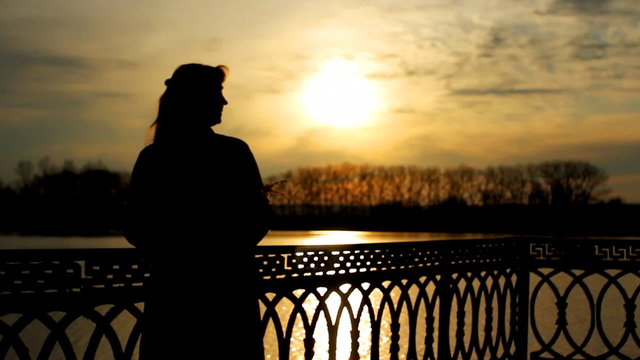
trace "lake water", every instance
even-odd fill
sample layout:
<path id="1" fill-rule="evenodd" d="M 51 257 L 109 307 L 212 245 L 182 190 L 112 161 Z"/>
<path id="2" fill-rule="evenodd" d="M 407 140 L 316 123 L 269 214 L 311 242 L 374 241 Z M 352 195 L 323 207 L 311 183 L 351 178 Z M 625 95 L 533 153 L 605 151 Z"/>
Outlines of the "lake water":
<path id="1" fill-rule="evenodd" d="M 495 238 L 495 235 L 475 234 L 417 233 L 392 232 L 322 231 L 272 231 L 258 246 L 358 244 L 403 241 L 404 242 L 448 240 L 466 240 L 484 238 Z M 64 237 L 8 236 L 0 236 L 0 249 L 105 248 L 131 247 L 122 236 L 104 237 Z M 619 340 L 624 334 L 625 313 L 623 305 L 625 296 L 633 297 L 632 293 L 640 287 L 640 275 L 628 274 L 618 278 L 622 291 L 608 291 L 603 296 L 603 306 L 606 306 L 599 321 L 609 337 Z M 535 310 L 537 315 L 536 324 L 545 334 L 553 334 L 557 312 L 556 299 L 550 287 L 542 287 Z M 568 298 L 571 305 L 567 313 L 570 328 L 579 334 L 584 334 L 591 320 L 581 307 L 575 305 L 589 300 L 585 294 L 575 290 Z M 88 342 L 88 330 L 94 325 L 86 319 L 79 319 L 67 328 L 67 332 L 73 340 L 77 349 L 82 349 Z M 22 332 L 23 338 L 27 344 L 35 349 L 40 348 L 47 330 L 35 322 Z M 349 347 L 349 329 L 340 328 L 338 335 L 345 347 L 338 346 L 336 359 L 347 359 L 350 354 Z M 290 359 L 304 359 L 301 340 L 304 336 L 304 329 L 295 331 Z M 589 280 L 593 284 L 595 297 L 607 284 L 608 278 L 617 276 L 615 271 L 600 275 L 593 275 Z M 314 359 L 328 359 L 327 350 L 323 340 L 329 336 L 321 331 L 314 334 L 317 342 Z M 265 336 L 266 359 L 278 359 L 277 344 L 273 341 L 272 326 Z M 125 315 L 113 321 L 112 325 L 117 332 L 126 333 L 130 332 L 134 319 Z M 553 279 L 560 289 L 566 288 L 571 282 L 575 275 L 559 273 Z M 640 354 L 640 348 L 632 341 L 627 341 L 622 348 L 626 354 Z M 278 313 L 285 318 L 293 311 L 291 304 L 284 301 L 278 306 Z M 104 341 L 99 348 L 97 359 L 109 359 L 113 357 Z M 602 342 L 598 341 L 586 348 L 596 354 L 602 353 L 604 349 Z M 0 319 L 7 324 L 11 324 L 18 319 L 18 315 L 3 315 Z M 304 306 L 306 311 L 313 312 L 318 300 L 310 299 Z M 381 342 L 388 343 L 390 335 L 389 328 L 382 328 Z M 367 359 L 367 346 L 372 346 L 364 341 L 360 351 L 361 359 Z M 557 349 L 565 353 L 569 352 L 567 344 L 560 343 Z M 530 349 L 536 348 L 534 336 L 529 335 Z M 336 304 L 326 303 L 330 307 L 340 308 L 339 300 Z M 640 323 L 640 312 L 636 311 L 636 323 Z M 388 358 L 388 353 L 381 350 L 382 359 Z M 361 333 L 366 334 L 366 324 L 362 324 Z M 50 314 L 54 318 L 60 319 L 63 314 Z M 539 280 L 532 274 L 532 284 Z M 380 299 L 372 299 L 372 303 L 379 303 Z M 634 301 L 639 306 L 637 293 Z M 62 355 L 58 349 L 53 354 Z M 407 346 L 405 341 L 400 347 Z"/>
<path id="2" fill-rule="evenodd" d="M 463 234 L 443 233 L 408 232 L 380 232 L 358 231 L 272 231 L 257 245 L 264 246 L 312 245 L 362 244 L 367 243 L 400 242 L 430 241 L 443 240 L 464 240 L 484 238 L 492 238 L 505 235 L 478 234 L 462 233 Z M 133 247 L 121 236 L 87 237 L 24 236 L 14 235 L 0 235 L 0 249 L 45 249 L 86 248 L 128 248 Z"/>

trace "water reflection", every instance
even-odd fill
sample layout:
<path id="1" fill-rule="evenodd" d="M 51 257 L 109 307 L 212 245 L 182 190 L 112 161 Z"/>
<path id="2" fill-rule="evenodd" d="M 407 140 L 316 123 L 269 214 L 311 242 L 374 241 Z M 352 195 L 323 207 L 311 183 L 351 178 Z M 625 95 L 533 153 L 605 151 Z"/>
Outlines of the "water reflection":
<path id="1" fill-rule="evenodd" d="M 331 245 L 353 245 L 371 243 L 408 242 L 446 240 L 485 239 L 494 239 L 502 237 L 507 237 L 509 235 L 482 234 L 466 233 L 441 233 L 419 232 L 386 232 L 364 231 L 353 231 L 324 230 L 320 231 L 271 231 L 259 244 L 259 246 L 300 246 Z"/>
<path id="2" fill-rule="evenodd" d="M 402 242 L 446 240 L 454 240 L 477 239 L 507 237 L 503 235 L 461 233 L 457 234 L 451 233 L 405 232 L 344 231 L 333 230 L 311 231 L 296 231 L 282 230 L 280 231 L 272 231 L 260 242 L 258 246 L 284 246 L 349 245 L 372 243 Z M 47 249 L 88 248 L 131 248 L 132 246 L 121 236 L 87 237 L 76 236 L 72 237 L 44 236 L 0 235 L 0 250 L 7 249 Z"/>
<path id="3" fill-rule="evenodd" d="M 313 340 L 313 360 L 337 359 L 387 359 L 391 358 L 394 327 L 399 340 L 398 358 L 403 360 L 408 352 L 409 342 L 414 341 L 418 358 L 423 358 L 428 347 L 437 351 L 437 345 L 427 340 L 437 338 L 437 320 L 433 317 L 440 308 L 435 283 L 426 276 L 412 281 L 386 281 L 380 282 L 346 283 L 332 289 L 324 287 L 299 289 L 279 299 L 275 293 L 267 294 L 265 302 L 261 302 L 261 318 L 270 318 L 265 334 L 264 342 L 266 359 L 276 359 L 281 358 L 280 350 L 289 349 L 288 359 L 297 360 L 307 359 L 305 352 L 305 342 Z M 410 339 L 410 323 L 416 322 L 414 338 Z M 277 314 L 268 314 L 268 308 L 277 309 Z M 380 333 L 374 333 L 373 329 L 378 329 Z M 428 325 L 429 317 L 432 323 Z"/>
<path id="4" fill-rule="evenodd" d="M 334 291 L 321 287 L 311 291 L 300 289 L 293 292 L 297 298 L 305 298 L 301 310 L 292 302 L 288 299 L 282 299 L 278 305 L 278 319 L 284 326 L 291 321 L 293 326 L 290 340 L 289 353 L 289 359 L 296 360 L 305 360 L 305 341 L 314 340 L 313 360 L 327 360 L 331 358 L 330 354 L 335 352 L 335 360 L 350 359 L 352 350 L 352 324 L 356 324 L 357 328 L 355 333 L 358 346 L 355 350 L 361 359 L 371 359 L 371 344 L 372 340 L 370 310 L 377 310 L 382 300 L 382 295 L 379 291 L 363 296 L 362 290 L 370 286 L 363 283 L 363 287 L 344 284 Z M 267 329 L 264 340 L 266 359 L 276 359 L 280 358 L 275 322 L 271 321 Z M 387 307 L 382 319 L 380 338 L 381 348 L 386 345 L 387 351 L 381 351 L 387 355 L 391 336 L 390 330 L 391 318 Z M 261 305 L 263 317 L 265 307 Z"/>

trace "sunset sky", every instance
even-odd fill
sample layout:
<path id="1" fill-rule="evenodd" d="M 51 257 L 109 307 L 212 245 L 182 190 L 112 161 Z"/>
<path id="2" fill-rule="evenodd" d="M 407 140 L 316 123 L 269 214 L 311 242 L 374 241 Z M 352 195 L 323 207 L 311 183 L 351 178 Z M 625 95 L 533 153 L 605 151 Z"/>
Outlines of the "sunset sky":
<path id="1" fill-rule="evenodd" d="M 145 131 L 153 120 L 165 80 L 179 64 L 194 62 L 230 67 L 224 93 L 229 103 L 217 132 L 241 138 L 251 145 L 264 177 L 298 167 L 342 162 L 447 167 L 464 164 L 479 168 L 491 165 L 511 165 L 559 159 L 589 161 L 607 171 L 614 194 L 640 204 L 640 1 L 634 0 L 386 0 L 167 1 L 0 0 L 0 179 L 10 182 L 17 160 L 37 160 L 47 155 L 57 163 L 69 158 L 79 163 L 100 160 L 112 169 L 129 170 L 144 142 Z"/>

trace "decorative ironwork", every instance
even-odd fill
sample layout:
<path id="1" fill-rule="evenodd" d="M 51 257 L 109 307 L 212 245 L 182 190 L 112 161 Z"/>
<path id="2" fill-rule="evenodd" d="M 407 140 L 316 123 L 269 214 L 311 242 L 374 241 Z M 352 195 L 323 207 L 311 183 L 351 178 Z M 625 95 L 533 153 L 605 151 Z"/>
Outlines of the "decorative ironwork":
<path id="1" fill-rule="evenodd" d="M 260 246 L 256 255 L 260 290 L 258 299 L 265 359 L 492 359 L 633 359 L 640 355 L 640 335 L 637 324 L 640 289 L 640 242 L 631 240 L 520 238 L 507 238 L 329 246 Z M 136 359 L 141 330 L 143 285 L 150 272 L 135 249 L 94 249 L 90 250 L 0 250 L 0 358 L 9 359 L 83 358 Z"/>
<path id="2" fill-rule="evenodd" d="M 309 277 L 343 275 L 397 271 L 409 271 L 441 266 L 501 263 L 505 260 L 519 256 L 519 252 L 514 252 L 514 238 L 466 241 L 457 240 L 401 243 L 321 246 L 309 246 L 297 247 L 291 246 L 261 247 L 256 257 L 259 265 L 259 274 L 264 280 L 283 279 L 292 279 L 300 277 Z"/>
<path id="3" fill-rule="evenodd" d="M 348 350 L 349 354 L 341 354 L 351 359 L 376 359 L 388 354 L 390 359 L 497 358 L 513 358 L 518 351 L 516 342 L 519 325 L 515 310 L 521 301 L 516 287 L 520 244 L 517 239 L 495 239 L 488 241 L 449 241 L 320 247 L 264 247 L 257 256 L 263 289 L 260 299 L 262 328 L 269 343 L 266 352 L 281 359 L 288 359 L 293 347 L 307 359 L 312 359 L 320 351 L 329 352 L 329 359 L 337 358 L 338 342 L 348 342 L 340 348 Z"/>
<path id="4" fill-rule="evenodd" d="M 599 244 L 595 246 L 595 255 L 602 257 L 603 260 L 612 261 L 640 261 L 640 248 L 631 245 L 627 246 L 617 246 L 614 244 Z"/>
<path id="5" fill-rule="evenodd" d="M 532 359 L 636 359 L 640 357 L 640 336 L 636 322 L 640 291 L 640 241 L 628 240 L 547 240 L 562 249 L 552 257 L 532 262 L 529 268 L 531 277 L 530 302 L 530 343 L 535 344 L 529 348 Z"/>
<path id="6" fill-rule="evenodd" d="M 533 259 L 538 260 L 556 260 L 560 259 L 563 254 L 558 252 L 558 249 L 555 248 L 553 243 L 545 242 L 547 243 L 533 242 L 529 244 L 529 250 L 530 248 L 529 254 Z"/>
<path id="7" fill-rule="evenodd" d="M 143 283 L 149 272 L 137 251 L 130 249 L 103 249 L 75 250 L 5 250 L 0 252 L 0 359 L 75 359 L 79 358 L 93 359 L 99 351 L 108 354 L 105 358 L 118 359 L 131 359 L 135 357 L 141 332 L 140 328 L 143 302 Z"/>

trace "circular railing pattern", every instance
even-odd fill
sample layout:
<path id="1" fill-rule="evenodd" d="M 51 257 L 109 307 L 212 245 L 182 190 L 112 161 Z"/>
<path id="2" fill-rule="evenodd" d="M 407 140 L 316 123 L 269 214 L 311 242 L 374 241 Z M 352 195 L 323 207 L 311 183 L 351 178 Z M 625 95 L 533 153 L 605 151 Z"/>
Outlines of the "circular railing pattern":
<path id="1" fill-rule="evenodd" d="M 531 333 L 540 348 L 535 352 L 536 356 L 554 358 L 585 358 L 622 359 L 637 358 L 640 353 L 640 341 L 636 321 L 636 311 L 640 289 L 640 272 L 636 270 L 602 270 L 544 269 L 532 270 L 532 280 L 530 318 Z M 580 309 L 571 313 L 570 309 Z"/>

